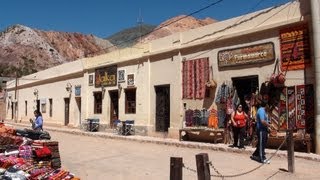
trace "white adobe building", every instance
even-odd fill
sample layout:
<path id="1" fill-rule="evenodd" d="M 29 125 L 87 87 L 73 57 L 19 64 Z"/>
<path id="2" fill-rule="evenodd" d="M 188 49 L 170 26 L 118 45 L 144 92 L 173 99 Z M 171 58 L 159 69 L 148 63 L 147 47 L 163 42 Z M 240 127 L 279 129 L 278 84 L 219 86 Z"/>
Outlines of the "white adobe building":
<path id="1" fill-rule="evenodd" d="M 314 88 L 315 96 L 319 94 L 316 72 L 317 66 L 314 52 L 313 37 L 320 35 L 312 33 L 314 23 L 309 0 L 303 0 L 299 2 L 295 1 L 277 7 L 273 7 L 249 14 L 184 32 L 178 33 L 137 46 L 94 57 L 81 59 L 26 76 L 18 79 L 17 83 L 13 81 L 7 83 L 7 109 L 6 119 L 21 122 L 27 122 L 33 115 L 33 110 L 40 108 L 46 123 L 74 127 L 78 127 L 83 119 L 96 118 L 100 120 L 101 130 L 111 127 L 115 116 L 122 120 L 134 120 L 139 134 L 154 136 L 178 137 L 180 128 L 184 127 L 185 109 L 217 108 L 215 101 L 217 91 L 211 89 L 211 94 L 204 94 L 203 88 L 207 90 L 204 80 L 214 80 L 219 85 L 230 82 L 242 84 L 250 81 L 250 88 L 257 87 L 262 83 L 269 79 L 277 66 L 285 72 L 286 77 L 285 86 L 312 85 Z M 296 63 L 290 64 L 282 58 L 286 55 L 284 44 L 291 40 L 287 34 L 293 34 L 301 31 L 304 44 L 310 54 L 303 54 L 304 59 L 297 60 Z M 188 96 L 186 86 L 186 62 L 197 60 L 201 63 L 207 63 L 204 79 L 200 79 L 192 74 L 195 85 L 201 80 L 200 86 L 201 92 L 196 88 L 191 92 L 199 94 Z M 320 153 L 319 100 L 315 97 L 314 119 L 313 124 L 315 124 L 313 131 L 316 152 Z M 290 66 L 289 70 L 284 70 L 285 66 Z M 229 57 L 236 53 L 236 57 Z M 194 66 L 196 72 L 199 67 Z"/>

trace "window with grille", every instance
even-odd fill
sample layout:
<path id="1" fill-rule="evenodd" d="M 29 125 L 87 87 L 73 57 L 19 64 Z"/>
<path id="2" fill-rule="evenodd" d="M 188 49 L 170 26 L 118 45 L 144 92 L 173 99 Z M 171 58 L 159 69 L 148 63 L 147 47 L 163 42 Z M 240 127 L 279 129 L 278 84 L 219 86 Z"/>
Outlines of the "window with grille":
<path id="1" fill-rule="evenodd" d="M 126 89 L 125 92 L 125 113 L 128 114 L 135 114 L 136 112 L 136 89 Z"/>

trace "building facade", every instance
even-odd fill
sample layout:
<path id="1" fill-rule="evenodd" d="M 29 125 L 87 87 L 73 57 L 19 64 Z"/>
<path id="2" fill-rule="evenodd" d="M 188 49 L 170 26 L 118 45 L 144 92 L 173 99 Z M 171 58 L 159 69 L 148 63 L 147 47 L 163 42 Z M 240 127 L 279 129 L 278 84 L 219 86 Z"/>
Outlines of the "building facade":
<path id="1" fill-rule="evenodd" d="M 188 31 L 174 34 L 148 43 L 98 56 L 81 59 L 17 79 L 17 87 L 13 81 L 7 85 L 7 109 L 6 119 L 13 119 L 17 121 L 27 121 L 33 114 L 33 110 L 38 109 L 42 112 L 46 123 L 77 127 L 87 118 L 99 118 L 101 130 L 112 127 L 114 119 L 129 120 L 134 120 L 138 134 L 153 136 L 179 137 L 179 129 L 186 126 L 186 117 L 185 113 L 187 109 L 221 109 L 221 102 L 216 100 L 221 96 L 220 87 L 227 85 L 233 86 L 241 97 L 240 101 L 244 103 L 246 95 L 261 91 L 262 84 L 270 82 L 276 85 L 278 96 L 286 97 L 285 101 L 277 101 L 273 103 L 292 103 L 294 107 L 284 107 L 286 111 L 291 109 L 294 115 L 283 111 L 284 116 L 281 121 L 281 110 L 277 111 L 274 124 L 278 130 L 283 130 L 293 127 L 306 130 L 312 126 L 310 133 L 315 134 L 314 110 L 301 105 L 306 102 L 297 91 L 308 90 L 313 97 L 315 83 L 315 79 L 312 38 L 313 38 L 310 6 L 309 1 L 295 1 L 276 7 L 274 7 Z M 311 116 L 304 116 L 305 111 L 312 111 Z"/>

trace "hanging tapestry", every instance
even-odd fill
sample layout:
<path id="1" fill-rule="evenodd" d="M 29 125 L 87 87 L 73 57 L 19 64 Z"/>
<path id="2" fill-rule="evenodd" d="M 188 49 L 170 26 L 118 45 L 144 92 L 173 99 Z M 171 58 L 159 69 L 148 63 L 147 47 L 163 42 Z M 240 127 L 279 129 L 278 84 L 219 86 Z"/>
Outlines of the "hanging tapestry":
<path id="1" fill-rule="evenodd" d="M 209 80 L 209 59 L 207 58 L 203 58 L 199 59 L 183 61 L 182 68 L 182 82 L 183 90 L 182 95 L 183 99 L 203 99 L 205 96 L 206 84 Z"/>
<path id="2" fill-rule="evenodd" d="M 279 110 L 279 130 L 287 130 L 287 109 L 286 105 L 287 99 L 287 88 L 283 88 L 282 92 L 280 93 Z"/>
<path id="3" fill-rule="evenodd" d="M 182 72 L 183 70 L 182 75 L 183 75 L 182 80 L 183 94 L 182 92 L 183 99 L 193 99 L 194 95 L 194 61 L 190 60 L 192 61 L 184 61 L 183 63 Z"/>
<path id="4" fill-rule="evenodd" d="M 281 69 L 282 71 L 303 69 L 311 64 L 310 52 L 309 33 L 308 27 L 307 24 L 304 24 L 299 26 L 290 28 L 284 29 L 280 31 L 280 45 L 281 65 Z"/>
<path id="5" fill-rule="evenodd" d="M 273 130 L 279 130 L 279 110 L 278 106 L 276 106 L 272 109 L 270 117 L 271 119 L 271 126 Z"/>
<path id="6" fill-rule="evenodd" d="M 209 81 L 209 62 L 208 58 L 201 58 L 203 59 L 199 59 L 195 60 L 195 79 L 196 77 L 195 84 L 195 98 L 198 99 L 202 99 L 205 97 L 206 83 L 207 82 Z"/>
<path id="7" fill-rule="evenodd" d="M 297 87 L 297 120 L 296 125 L 298 129 L 303 129 L 305 128 L 306 114 L 305 93 L 305 87 L 304 85 L 300 85 L 298 86 Z"/>
<path id="8" fill-rule="evenodd" d="M 296 124 L 297 128 L 301 129 L 306 128 L 306 129 L 309 133 L 310 131 L 312 132 L 314 128 L 314 103 L 313 96 L 314 94 L 313 89 L 313 85 L 309 84 L 311 85 L 298 85 L 297 88 L 297 96 L 296 94 L 297 100 L 296 99 L 297 105 L 297 120 Z"/>
<path id="9" fill-rule="evenodd" d="M 186 127 L 194 126 L 193 125 L 193 110 L 189 109 L 185 111 L 185 123 Z"/>
<path id="10" fill-rule="evenodd" d="M 295 122 L 296 124 L 296 109 L 295 92 L 295 87 L 293 86 L 289 87 L 287 87 L 287 99 L 288 103 L 287 101 L 288 109 L 288 128 L 291 129 L 295 129 L 296 127 Z"/>

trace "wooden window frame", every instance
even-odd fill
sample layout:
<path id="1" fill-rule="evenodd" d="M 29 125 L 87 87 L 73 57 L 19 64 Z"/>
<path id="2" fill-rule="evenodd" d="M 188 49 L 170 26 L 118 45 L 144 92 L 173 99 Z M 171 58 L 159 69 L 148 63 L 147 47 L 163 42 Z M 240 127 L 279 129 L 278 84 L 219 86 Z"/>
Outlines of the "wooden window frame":
<path id="1" fill-rule="evenodd" d="M 127 88 L 129 89 L 125 89 L 125 114 L 136 114 L 136 88 Z M 133 94 L 130 94 L 131 93 Z"/>

